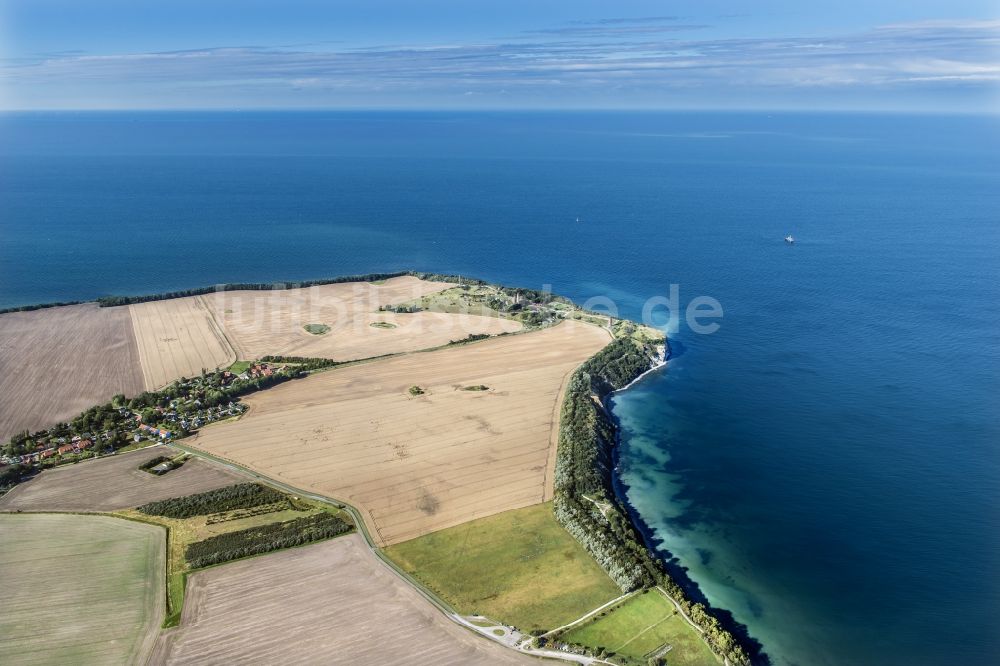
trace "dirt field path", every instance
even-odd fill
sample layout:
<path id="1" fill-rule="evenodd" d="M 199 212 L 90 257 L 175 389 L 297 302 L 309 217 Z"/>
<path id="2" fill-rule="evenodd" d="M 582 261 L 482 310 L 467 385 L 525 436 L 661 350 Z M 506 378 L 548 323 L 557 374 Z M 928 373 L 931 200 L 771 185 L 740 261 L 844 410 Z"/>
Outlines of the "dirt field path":
<path id="1" fill-rule="evenodd" d="M 14 434 L 26 429 L 34 431 L 73 417 L 95 404 L 102 403 L 118 393 L 135 394 L 143 391 L 144 381 L 128 308 L 99 308 L 95 303 L 0 315 L 0 441 L 6 441 Z"/>
<path id="2" fill-rule="evenodd" d="M 185 606 L 180 628 L 163 633 L 151 659 L 152 664 L 316 663 L 333 664 L 526 664 L 538 662 L 474 634 L 453 622 L 380 562 L 357 533 L 321 543 L 203 570 L 189 577 Z"/>
<path id="3" fill-rule="evenodd" d="M 349 502 L 361 511 L 378 545 L 392 544 L 480 517 L 545 501 L 550 494 L 548 472 L 554 442 L 552 434 L 558 426 L 558 400 L 566 375 L 610 340 L 606 330 L 569 320 L 554 328 L 425 353 L 416 353 L 330 371 L 249 397 L 250 412 L 237 422 L 208 427 L 184 444 L 232 461 L 289 484 Z M 463 387 L 488 386 L 486 391 L 463 391 Z M 411 386 L 419 386 L 424 394 L 410 395 Z"/>

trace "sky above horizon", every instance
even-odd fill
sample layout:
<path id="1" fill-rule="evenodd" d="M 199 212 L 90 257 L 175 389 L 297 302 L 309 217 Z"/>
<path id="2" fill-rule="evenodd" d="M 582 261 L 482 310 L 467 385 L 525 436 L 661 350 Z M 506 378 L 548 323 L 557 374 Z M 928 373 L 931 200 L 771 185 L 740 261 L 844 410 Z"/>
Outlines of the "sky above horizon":
<path id="1" fill-rule="evenodd" d="M 809 3 L 763 0 L 751 3 L 718 0 L 659 2 L 625 0 L 621 2 L 521 0 L 367 0 L 363 3 L 330 1 L 190 0 L 0 0 L 0 110 L 59 109 L 250 109 L 254 108 L 545 109 L 780 109 L 997 113 L 1000 96 L 1000 18 L 996 1 L 848 0 Z"/>

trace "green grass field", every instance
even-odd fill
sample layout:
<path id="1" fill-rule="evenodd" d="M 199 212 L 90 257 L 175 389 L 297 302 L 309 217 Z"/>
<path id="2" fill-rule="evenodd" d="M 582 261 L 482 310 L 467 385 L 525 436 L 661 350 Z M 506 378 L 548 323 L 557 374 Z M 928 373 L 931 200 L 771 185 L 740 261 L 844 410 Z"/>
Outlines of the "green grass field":
<path id="1" fill-rule="evenodd" d="M 464 614 L 481 614 L 524 630 L 551 629 L 570 622 L 620 595 L 620 591 L 586 552 L 554 519 L 550 502 L 477 520 L 385 548 L 386 554 L 408 572 Z"/>
<path id="2" fill-rule="evenodd" d="M 649 657 L 659 654 L 672 666 L 716 666 L 719 662 L 695 629 L 684 620 L 672 603 L 655 589 L 632 597 L 603 616 L 589 621 L 564 634 L 559 640 L 585 645 L 595 649 L 602 647 L 618 656 L 627 658 L 621 662 L 646 664 Z M 668 652 L 660 653 L 667 645 L 672 646 Z"/>
<path id="3" fill-rule="evenodd" d="M 0 514 L 0 568 L 5 583 L 0 615 L 0 664 L 77 664 L 144 663 L 160 626 L 164 605 L 164 565 L 165 531 L 161 528 L 109 517 L 62 514 Z"/>
<path id="4" fill-rule="evenodd" d="M 316 335 L 322 335 L 330 331 L 330 327 L 324 324 L 318 324 L 310 323 L 303 326 L 304 330 L 311 334 Z"/>
<path id="5" fill-rule="evenodd" d="M 231 372 L 235 374 L 240 374 L 244 372 L 248 369 L 251 364 L 251 361 L 243 360 L 237 360 L 227 369 Z"/>

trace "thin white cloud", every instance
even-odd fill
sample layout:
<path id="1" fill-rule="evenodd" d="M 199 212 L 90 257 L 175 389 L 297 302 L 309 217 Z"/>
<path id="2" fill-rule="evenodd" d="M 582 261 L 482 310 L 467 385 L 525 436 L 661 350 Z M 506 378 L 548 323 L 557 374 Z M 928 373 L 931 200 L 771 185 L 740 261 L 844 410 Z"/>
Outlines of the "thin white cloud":
<path id="1" fill-rule="evenodd" d="M 891 90 L 894 86 L 940 91 L 942 85 L 987 90 L 1000 78 L 1000 21 L 936 21 L 887 25 L 867 32 L 834 38 L 726 39 L 683 39 L 638 30 L 621 39 L 623 28 L 675 27 L 676 17 L 651 17 L 644 19 L 613 19 L 570 27 L 597 30 L 593 34 L 565 31 L 506 42 L 467 44 L 415 44 L 327 50 L 299 50 L 291 48 L 231 47 L 135 54 L 58 54 L 32 62 L 10 61 L 0 66 L 0 81 L 7 87 L 7 105 L 25 108 L 49 106 L 61 94 L 66 106 L 73 106 L 73 96 L 126 98 L 139 105 L 158 106 L 168 94 L 172 103 L 197 107 L 207 88 L 218 88 L 214 102 L 224 106 L 229 93 L 237 105 L 256 98 L 293 106 L 306 94 L 310 103 L 336 105 L 348 94 L 361 101 L 368 94 L 391 97 L 395 102 L 497 97 L 501 89 L 508 100 L 538 100 L 538 91 L 549 85 L 553 96 L 565 95 L 576 100 L 607 97 L 611 85 L 624 102 L 669 98 L 670 92 L 700 90 L 717 97 L 735 91 L 766 96 L 779 89 L 792 96 L 796 90 Z"/>

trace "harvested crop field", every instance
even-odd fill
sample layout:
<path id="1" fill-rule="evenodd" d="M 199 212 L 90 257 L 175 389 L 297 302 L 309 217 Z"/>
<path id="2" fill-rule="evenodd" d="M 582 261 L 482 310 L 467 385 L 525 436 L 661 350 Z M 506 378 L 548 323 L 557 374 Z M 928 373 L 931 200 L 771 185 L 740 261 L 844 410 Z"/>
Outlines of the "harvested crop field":
<path id="1" fill-rule="evenodd" d="M 182 466 L 161 476 L 153 475 L 138 469 L 139 464 L 161 455 L 176 455 L 178 451 L 162 446 L 156 446 L 109 457 L 81 462 L 44 471 L 34 478 L 19 485 L 0 498 L 0 511 L 57 511 L 102 512 L 134 507 L 148 502 L 183 496 L 246 481 L 244 477 L 212 463 L 197 459 L 190 459 Z"/>
<path id="2" fill-rule="evenodd" d="M 535 663 L 531 658 L 514 652 L 457 626 L 378 560 L 357 534 L 317 544 L 207 569 L 189 576 L 186 601 L 180 627 L 162 634 L 151 661 L 155 664 L 219 663 L 299 663 L 390 664 L 500 664 Z"/>
<path id="3" fill-rule="evenodd" d="M 519 322 L 493 317 L 425 312 L 401 314 L 377 311 L 380 306 L 404 303 L 453 286 L 449 283 L 425 281 L 405 275 L 378 283 L 359 282 L 322 285 L 296 289 L 264 291 L 235 291 L 217 292 L 204 297 L 235 347 L 240 359 L 254 359 L 270 354 L 330 358 L 337 360 L 350 360 L 430 348 L 467 337 L 471 334 L 496 334 L 521 330 Z"/>
<path id="4" fill-rule="evenodd" d="M 202 297 L 196 296 L 129 305 L 146 389 L 151 390 L 164 386 L 182 377 L 190 377 L 220 366 L 227 366 L 236 360 L 235 353 Z"/>
<path id="5" fill-rule="evenodd" d="M 477 518 L 550 500 L 561 389 L 571 372 L 610 340 L 608 332 L 590 325 L 568 321 L 548 329 L 429 352 L 400 356 L 332 370 L 248 397 L 249 413 L 237 422 L 207 427 L 186 443 L 292 485 L 346 501 L 360 509 L 377 544 L 386 546 Z M 488 390 L 461 390 L 484 385 Z"/>
<path id="6" fill-rule="evenodd" d="M 5 581 L 0 620 L 0 664 L 108 664 L 143 663 L 154 643 L 163 616 L 165 531 L 159 527 L 102 516 L 56 515 L 41 514 L 0 516 L 0 567 Z"/>
<path id="7" fill-rule="evenodd" d="M 134 394 L 143 391 L 143 377 L 127 308 L 100 308 L 93 303 L 23 312 L 14 312 L 0 315 L 0 442 L 25 429 L 34 431 L 73 417 L 91 406 L 105 401 L 117 393 Z"/>

